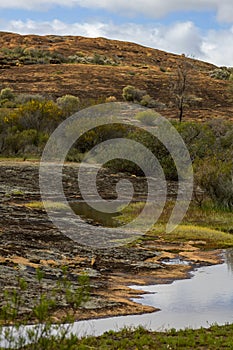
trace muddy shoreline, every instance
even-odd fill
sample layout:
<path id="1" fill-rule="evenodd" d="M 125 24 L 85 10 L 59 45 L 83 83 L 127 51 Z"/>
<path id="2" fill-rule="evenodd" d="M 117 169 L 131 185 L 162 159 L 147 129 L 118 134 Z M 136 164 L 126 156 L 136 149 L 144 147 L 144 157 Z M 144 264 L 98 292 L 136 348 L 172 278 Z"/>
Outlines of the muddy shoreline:
<path id="1" fill-rule="evenodd" d="M 85 271 L 90 277 L 91 299 L 77 311 L 76 318 L 80 320 L 120 315 L 137 314 L 156 311 L 153 307 L 143 306 L 133 302 L 129 299 L 143 293 L 128 288 L 128 285 L 139 284 L 144 285 L 160 283 L 170 283 L 176 279 L 190 278 L 190 273 L 194 268 L 206 264 L 215 264 L 221 262 L 220 251 L 203 251 L 195 246 L 195 242 L 188 242 L 184 244 L 164 242 L 161 238 L 149 237 L 137 244 L 126 247 L 120 247 L 98 250 L 81 246 L 59 232 L 49 220 L 45 210 L 40 208 L 30 208 L 25 205 L 29 202 L 41 200 L 38 182 L 39 162 L 22 162 L 0 161 L 0 209 L 1 213 L 0 224 L 0 298 L 6 288 L 12 288 L 16 286 L 17 277 L 21 276 L 28 282 L 29 287 L 25 294 L 26 306 L 22 311 L 22 315 L 28 313 L 32 307 L 31 300 L 36 297 L 38 290 L 35 272 L 38 267 L 45 273 L 43 288 L 49 292 L 62 274 L 62 266 L 68 266 L 68 278 L 74 285 L 78 285 L 77 278 Z M 69 201 L 82 200 L 77 184 L 78 165 L 72 164 L 65 165 L 63 182 L 64 190 Z M 115 186 L 119 179 L 126 177 L 122 174 L 112 174 L 107 170 L 101 170 L 98 180 L 98 190 L 103 198 L 116 198 Z M 135 198 L 139 199 L 144 197 L 146 192 L 146 184 L 145 179 L 128 176 L 129 180 L 133 182 L 135 191 Z M 55 320 L 60 318 L 67 306 L 62 298 L 58 309 L 53 315 Z M 169 191 L 169 196 L 175 196 L 176 190 L 175 184 L 170 184 Z M 171 259 L 179 260 L 181 264 L 168 264 Z"/>

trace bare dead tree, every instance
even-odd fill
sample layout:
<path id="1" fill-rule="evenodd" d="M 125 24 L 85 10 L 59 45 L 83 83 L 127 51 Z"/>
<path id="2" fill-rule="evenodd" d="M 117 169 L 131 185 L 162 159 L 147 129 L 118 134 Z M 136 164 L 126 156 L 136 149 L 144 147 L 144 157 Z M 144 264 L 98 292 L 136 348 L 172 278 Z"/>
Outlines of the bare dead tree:
<path id="1" fill-rule="evenodd" d="M 173 99 L 175 100 L 175 104 L 178 110 L 179 115 L 178 113 L 179 121 L 181 122 L 183 118 L 186 96 L 187 88 L 189 84 L 189 76 L 190 70 L 192 65 L 184 55 L 182 55 L 182 60 L 178 63 L 174 81 L 172 85 L 172 91 Z"/>

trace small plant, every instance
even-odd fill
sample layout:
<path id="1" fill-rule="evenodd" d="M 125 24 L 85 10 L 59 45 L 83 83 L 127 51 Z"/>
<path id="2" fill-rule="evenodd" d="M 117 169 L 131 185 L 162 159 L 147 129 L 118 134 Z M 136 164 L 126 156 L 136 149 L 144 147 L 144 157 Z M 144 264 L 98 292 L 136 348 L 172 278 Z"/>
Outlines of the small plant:
<path id="1" fill-rule="evenodd" d="M 148 94 L 147 94 L 143 96 L 140 102 L 141 105 L 149 108 L 155 108 L 157 106 L 157 102 Z"/>
<path id="2" fill-rule="evenodd" d="M 233 167 L 232 165 L 232 161 L 223 161 L 214 157 L 206 158 L 202 160 L 197 160 L 195 164 L 195 175 L 197 183 L 209 196 L 218 207 L 227 209 L 232 211 L 233 207 L 233 195 L 232 172 Z"/>
<path id="3" fill-rule="evenodd" d="M 25 192 L 21 190 L 17 189 L 13 190 L 10 192 L 11 195 L 16 196 L 21 196 L 25 195 Z"/>
<path id="4" fill-rule="evenodd" d="M 131 102 L 140 102 L 142 99 L 145 94 L 146 96 L 146 91 L 135 88 L 134 86 L 129 85 L 125 87 L 124 86 L 122 95 L 124 99 L 125 100 Z"/>
<path id="5" fill-rule="evenodd" d="M 136 74 L 136 72 L 134 71 L 129 71 L 128 74 L 132 76 L 135 76 Z"/>
<path id="6" fill-rule="evenodd" d="M 106 98 L 105 102 L 107 103 L 112 102 L 116 102 L 117 100 L 115 96 L 110 96 Z"/>
<path id="7" fill-rule="evenodd" d="M 16 103 L 19 104 L 25 104 L 30 101 L 32 101 L 32 100 L 41 102 L 46 100 L 46 99 L 43 95 L 37 94 L 30 94 L 22 93 L 24 94 L 20 94 L 16 96 Z"/>
<path id="8" fill-rule="evenodd" d="M 216 79 L 224 80 L 228 80 L 230 78 L 231 74 L 231 70 L 226 67 L 219 67 L 221 68 L 216 68 L 216 69 L 210 72 L 210 77 Z"/>
<path id="9" fill-rule="evenodd" d="M 15 94 L 14 94 L 12 89 L 8 88 L 5 88 L 1 90 L 0 94 L 0 98 L 1 100 L 14 101 L 15 98 Z"/>
<path id="10" fill-rule="evenodd" d="M 162 72 L 166 72 L 166 68 L 164 66 L 160 66 L 160 71 Z"/>
<path id="11" fill-rule="evenodd" d="M 78 111 L 80 108 L 80 101 L 79 97 L 72 95 L 67 94 L 57 99 L 56 102 L 59 108 L 61 108 L 66 117 L 67 117 Z"/>
<path id="12" fill-rule="evenodd" d="M 157 118 L 159 115 L 158 113 L 151 111 L 142 111 L 144 112 L 140 112 L 134 117 L 138 120 L 143 124 L 148 125 L 146 126 L 151 126 L 155 125 L 155 122 Z"/>
<path id="13" fill-rule="evenodd" d="M 0 341 L 5 347 L 13 349 L 26 347 L 30 345 L 30 350 L 42 349 L 47 350 L 57 348 L 57 344 L 64 342 L 60 349 L 68 349 L 77 342 L 76 336 L 70 334 L 70 329 L 75 319 L 75 313 L 82 303 L 88 300 L 89 296 L 89 280 L 87 275 L 82 275 L 79 279 L 79 287 L 75 287 L 68 279 L 68 271 L 67 267 L 62 267 L 62 276 L 58 281 L 56 286 L 51 293 L 44 289 L 44 281 L 45 275 L 43 271 L 39 269 L 36 270 L 36 278 L 38 285 L 38 294 L 33 301 L 34 305 L 30 313 L 23 317 L 23 310 L 27 304 L 25 297 L 25 292 L 29 288 L 29 284 L 22 278 L 18 276 L 17 284 L 15 288 L 4 291 L 3 298 L 1 301 L 0 314 Z M 53 324 L 53 319 L 52 315 L 54 310 L 58 307 L 61 299 L 67 304 L 67 311 L 57 324 Z M 31 319 L 35 325 L 30 326 L 26 326 Z M 64 340 L 69 333 L 69 339 L 66 341 Z"/>
<path id="14" fill-rule="evenodd" d="M 96 53 L 95 53 L 92 60 L 93 60 L 93 63 L 96 64 L 104 65 L 105 63 L 105 57 Z"/>
<path id="15" fill-rule="evenodd" d="M 65 203 L 58 202 L 48 201 L 45 203 L 46 207 L 47 208 L 57 210 L 63 210 L 67 209 L 67 205 L 63 204 Z M 38 201 L 33 201 L 35 202 L 30 202 L 25 204 L 26 207 L 33 209 L 40 209 L 38 210 L 44 209 L 44 202 Z"/>

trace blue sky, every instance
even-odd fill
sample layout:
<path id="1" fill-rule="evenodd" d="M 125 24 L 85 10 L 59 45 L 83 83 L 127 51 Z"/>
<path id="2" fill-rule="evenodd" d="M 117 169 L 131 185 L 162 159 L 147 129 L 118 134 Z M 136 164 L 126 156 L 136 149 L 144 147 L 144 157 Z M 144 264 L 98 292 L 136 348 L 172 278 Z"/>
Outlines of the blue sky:
<path id="1" fill-rule="evenodd" d="M 233 0 L 227 0 L 120 0 L 116 1 L 108 0 L 52 0 L 48 2 L 44 0 L 0 0 L 0 30 L 28 34 L 34 34 L 81 35 L 91 37 L 96 37 L 100 36 L 109 38 L 135 42 L 147 46 L 156 48 L 175 53 L 181 53 L 220 65 L 233 66 Z"/>

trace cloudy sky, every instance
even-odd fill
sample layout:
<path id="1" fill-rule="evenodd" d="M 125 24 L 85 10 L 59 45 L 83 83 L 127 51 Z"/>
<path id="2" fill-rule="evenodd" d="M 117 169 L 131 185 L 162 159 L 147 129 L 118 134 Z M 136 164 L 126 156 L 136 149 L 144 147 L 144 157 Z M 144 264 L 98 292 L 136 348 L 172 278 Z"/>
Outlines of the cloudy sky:
<path id="1" fill-rule="evenodd" d="M 111 0 L 53 0 L 49 1 L 41 0 L 0 0 L 0 30 L 28 34 L 38 34 L 79 35 L 91 37 L 103 37 L 128 41 L 132 41 L 137 43 L 175 53 L 184 53 L 189 56 L 208 61 L 220 66 L 233 66 L 233 0 Z"/>

